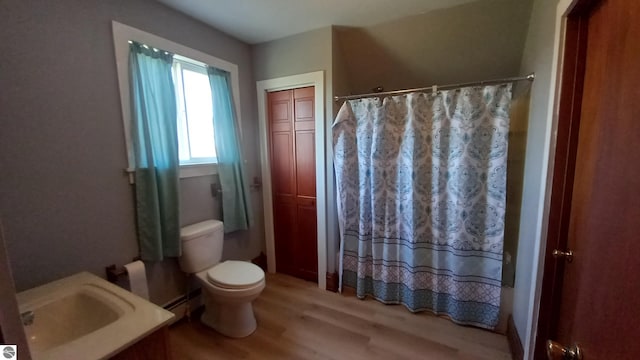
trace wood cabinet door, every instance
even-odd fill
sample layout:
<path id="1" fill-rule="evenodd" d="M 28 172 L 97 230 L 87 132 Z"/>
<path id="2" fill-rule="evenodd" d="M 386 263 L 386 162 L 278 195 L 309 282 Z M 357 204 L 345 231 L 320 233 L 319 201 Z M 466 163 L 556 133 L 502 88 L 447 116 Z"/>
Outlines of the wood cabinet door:
<path id="1" fill-rule="evenodd" d="M 271 173 L 273 188 L 274 235 L 276 258 L 276 271 L 312 281 L 317 281 L 317 225 L 315 167 L 315 128 L 314 105 L 314 87 L 296 89 L 268 93 Z"/>

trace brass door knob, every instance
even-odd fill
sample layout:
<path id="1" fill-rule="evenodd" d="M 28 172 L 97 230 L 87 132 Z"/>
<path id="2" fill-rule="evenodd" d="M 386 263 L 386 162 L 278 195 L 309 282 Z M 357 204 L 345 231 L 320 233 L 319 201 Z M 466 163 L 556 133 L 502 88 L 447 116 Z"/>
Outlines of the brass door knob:
<path id="1" fill-rule="evenodd" d="M 583 357 L 581 348 L 576 344 L 570 347 L 566 347 L 552 340 L 547 340 L 547 356 L 549 360 L 582 360 Z"/>
<path id="2" fill-rule="evenodd" d="M 567 251 L 563 251 L 556 249 L 554 251 L 553 249 L 552 255 L 556 258 L 565 258 L 565 259 L 567 262 L 571 263 L 573 259 L 573 251 L 569 249 Z"/>

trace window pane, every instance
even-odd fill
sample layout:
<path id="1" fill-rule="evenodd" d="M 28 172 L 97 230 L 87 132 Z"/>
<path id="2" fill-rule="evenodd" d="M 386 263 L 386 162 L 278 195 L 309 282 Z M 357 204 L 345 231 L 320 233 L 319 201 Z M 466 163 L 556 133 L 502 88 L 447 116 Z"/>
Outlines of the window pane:
<path id="1" fill-rule="evenodd" d="M 188 131 L 186 116 L 182 78 L 182 68 L 180 63 L 174 62 L 172 69 L 173 71 L 173 77 L 176 93 L 177 117 L 177 128 L 179 151 L 179 161 L 181 162 L 190 160 Z"/>
<path id="2" fill-rule="evenodd" d="M 188 129 L 190 150 L 192 159 L 203 158 L 212 158 L 216 157 L 214 138 L 211 92 L 208 76 L 205 74 L 185 69 L 182 70 L 183 77 L 185 100 L 185 104 Z"/>

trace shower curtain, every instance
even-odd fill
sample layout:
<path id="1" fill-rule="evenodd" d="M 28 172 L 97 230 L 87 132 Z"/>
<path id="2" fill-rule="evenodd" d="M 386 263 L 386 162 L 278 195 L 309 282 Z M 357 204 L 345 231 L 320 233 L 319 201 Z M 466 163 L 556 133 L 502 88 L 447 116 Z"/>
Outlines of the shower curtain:
<path id="1" fill-rule="evenodd" d="M 457 323 L 492 329 L 497 325 L 500 301 L 506 186 L 506 173 L 511 84 L 466 88 L 433 94 L 415 93 L 381 99 L 377 97 L 344 102 L 333 125 L 334 160 L 341 241 L 341 258 L 342 284 L 356 288 L 357 297 L 371 296 L 385 303 L 402 303 L 412 312 L 426 310 L 447 316 Z"/>

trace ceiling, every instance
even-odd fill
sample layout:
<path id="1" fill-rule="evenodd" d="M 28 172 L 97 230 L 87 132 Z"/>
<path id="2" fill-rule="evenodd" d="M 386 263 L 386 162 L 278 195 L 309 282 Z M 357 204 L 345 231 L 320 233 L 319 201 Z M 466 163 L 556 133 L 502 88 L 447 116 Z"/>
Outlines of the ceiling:
<path id="1" fill-rule="evenodd" d="M 475 0 L 157 0 L 175 9 L 210 25 L 234 37 L 250 44 L 256 44 L 331 25 L 364 27 L 412 15 L 416 15 L 437 9 L 452 7 Z"/>

